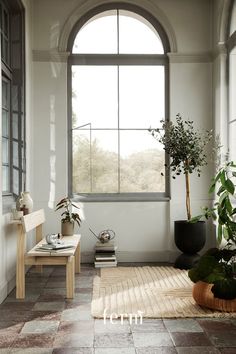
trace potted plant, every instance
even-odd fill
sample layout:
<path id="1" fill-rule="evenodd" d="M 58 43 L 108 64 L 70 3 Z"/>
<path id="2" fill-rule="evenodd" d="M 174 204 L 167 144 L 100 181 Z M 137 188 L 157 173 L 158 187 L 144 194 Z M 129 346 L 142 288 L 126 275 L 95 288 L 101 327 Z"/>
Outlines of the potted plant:
<path id="1" fill-rule="evenodd" d="M 205 148 L 212 137 L 212 131 L 201 132 L 194 130 L 193 121 L 184 121 L 179 113 L 176 116 L 176 123 L 168 121 L 161 121 L 162 125 L 162 129 L 149 129 L 154 138 L 163 145 L 163 148 L 170 159 L 169 164 L 164 165 L 171 170 L 173 179 L 182 174 L 185 176 L 186 198 L 186 204 L 187 220 L 181 220 L 175 221 L 175 240 L 176 246 L 184 253 L 179 256 L 175 262 L 175 266 L 182 269 L 187 269 L 191 268 L 200 256 L 196 253 L 201 250 L 205 243 L 206 234 L 205 221 L 199 221 L 194 224 L 188 222 L 191 218 L 190 189 L 190 176 L 195 170 L 200 178 L 202 165 L 203 166 L 207 164 L 207 158 L 205 152 Z"/>
<path id="2" fill-rule="evenodd" d="M 188 272 L 190 278 L 195 284 L 193 288 L 193 296 L 196 302 L 200 305 L 215 309 L 227 311 L 236 311 L 236 277 L 235 268 L 236 246 L 236 224 L 235 220 L 236 212 L 234 192 L 235 192 L 234 179 L 236 176 L 236 167 L 235 163 L 231 161 L 226 164 L 226 166 L 222 167 L 212 181 L 212 184 L 209 191 L 214 193 L 217 187 L 218 201 L 214 203 L 213 208 L 203 208 L 203 213 L 192 219 L 192 222 L 198 221 L 203 217 L 207 219 L 211 216 L 216 222 L 218 231 L 217 236 L 218 244 L 224 246 L 220 248 L 213 248 L 207 251 L 200 259 L 198 264 Z"/>
<path id="3" fill-rule="evenodd" d="M 75 207 L 73 208 L 79 209 L 79 207 L 73 203 L 69 197 L 66 197 L 61 200 L 56 204 L 56 208 L 55 211 L 56 211 L 63 208 L 66 210 L 60 215 L 64 217 L 61 220 L 61 232 L 63 236 L 70 236 L 74 234 L 74 224 L 76 221 L 79 227 L 81 223 L 81 219 L 78 213 L 72 212 L 72 208 Z"/>

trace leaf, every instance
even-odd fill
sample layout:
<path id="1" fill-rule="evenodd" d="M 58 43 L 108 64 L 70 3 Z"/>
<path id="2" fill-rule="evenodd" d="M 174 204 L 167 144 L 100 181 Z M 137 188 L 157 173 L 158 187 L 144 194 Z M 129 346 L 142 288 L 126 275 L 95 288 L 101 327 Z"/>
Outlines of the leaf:
<path id="1" fill-rule="evenodd" d="M 221 186 L 218 191 L 217 194 L 219 197 L 221 193 L 225 191 L 225 187 L 223 186 Z"/>
<path id="2" fill-rule="evenodd" d="M 61 205 L 59 206 L 54 210 L 56 211 L 64 207 L 64 205 Z"/>
<path id="3" fill-rule="evenodd" d="M 228 230 L 226 227 L 223 227 L 223 238 L 224 236 L 225 240 L 228 240 L 229 237 Z"/>
<path id="4" fill-rule="evenodd" d="M 218 225 L 217 240 L 218 244 L 220 245 L 222 241 L 222 225 L 220 224 Z"/>
<path id="5" fill-rule="evenodd" d="M 216 298 L 225 299 L 231 300 L 236 298 L 236 279 L 232 278 L 227 278 L 225 279 L 219 280 L 214 282 L 214 284 L 211 290 Z"/>
<path id="6" fill-rule="evenodd" d="M 212 184 L 209 189 L 209 194 L 213 193 L 215 190 L 216 183 L 215 182 L 213 183 Z"/>
<path id="7" fill-rule="evenodd" d="M 227 179 L 225 182 L 225 187 L 229 193 L 233 195 L 235 190 L 235 187 L 233 183 L 230 179 Z"/>
<path id="8" fill-rule="evenodd" d="M 195 223 L 199 221 L 200 221 L 203 216 L 204 215 L 199 215 L 194 217 L 193 217 L 187 222 L 191 223 Z"/>
<path id="9" fill-rule="evenodd" d="M 220 176 L 220 180 L 223 186 L 224 185 L 225 185 L 226 178 L 225 175 L 225 170 L 222 170 Z"/>

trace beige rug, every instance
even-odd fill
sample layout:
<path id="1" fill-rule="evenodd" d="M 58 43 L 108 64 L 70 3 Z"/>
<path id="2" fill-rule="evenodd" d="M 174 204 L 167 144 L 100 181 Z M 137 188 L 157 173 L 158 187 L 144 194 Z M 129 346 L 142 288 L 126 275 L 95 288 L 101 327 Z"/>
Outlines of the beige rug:
<path id="1" fill-rule="evenodd" d="M 236 317 L 236 313 L 224 313 L 203 308 L 197 305 L 193 299 L 191 293 L 193 284 L 187 275 L 187 271 L 176 269 L 172 267 L 128 267 L 106 268 L 101 269 L 101 275 L 94 278 L 92 309 L 92 315 L 97 318 L 103 318 L 105 312 L 105 317 L 109 318 L 113 313 L 112 317 L 124 317 L 141 315 L 145 318 L 168 318 L 191 317 Z"/>

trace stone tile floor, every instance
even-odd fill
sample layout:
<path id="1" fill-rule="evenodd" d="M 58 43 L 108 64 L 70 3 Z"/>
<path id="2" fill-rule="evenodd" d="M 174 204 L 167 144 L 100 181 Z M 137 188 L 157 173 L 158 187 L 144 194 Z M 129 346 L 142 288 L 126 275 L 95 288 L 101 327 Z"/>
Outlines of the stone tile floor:
<path id="1" fill-rule="evenodd" d="M 180 354 L 232 354 L 236 354 L 236 318 L 228 320 L 218 319 L 145 319 L 142 324 L 131 324 L 126 320 L 122 325 L 119 319 L 114 325 L 108 321 L 104 324 L 103 320 L 93 319 L 90 313 L 90 308 L 92 296 L 92 287 L 93 277 L 99 272 L 91 265 L 82 265 L 82 272 L 76 276 L 76 291 L 74 300 L 65 300 L 65 269 L 61 267 L 44 267 L 43 275 L 37 274 L 33 268 L 27 273 L 26 282 L 26 300 L 16 300 L 14 290 L 0 306 L 0 354 L 16 353 L 29 354 L 64 354 L 68 353 L 75 354 Z"/>

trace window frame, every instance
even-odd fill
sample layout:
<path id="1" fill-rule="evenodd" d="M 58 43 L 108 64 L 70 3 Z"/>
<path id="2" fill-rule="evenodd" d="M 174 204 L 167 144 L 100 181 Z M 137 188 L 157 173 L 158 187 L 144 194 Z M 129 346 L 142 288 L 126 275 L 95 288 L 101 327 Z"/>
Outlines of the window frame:
<path id="1" fill-rule="evenodd" d="M 148 65 L 163 66 L 165 73 L 165 120 L 169 119 L 169 59 L 167 54 L 170 50 L 168 38 L 161 24 L 149 13 L 145 10 L 134 5 L 119 3 L 114 4 L 101 5 L 93 9 L 80 19 L 73 28 L 69 37 L 67 49 L 70 54 L 68 58 L 67 73 L 68 110 L 68 195 L 76 200 L 86 202 L 112 202 L 147 201 L 165 201 L 170 199 L 170 183 L 168 175 L 168 170 L 165 171 L 165 192 L 146 192 L 124 193 L 84 193 L 74 194 L 73 191 L 73 144 L 72 133 L 73 135 L 72 120 L 72 65 L 127 65 Z M 143 17 L 152 24 L 159 35 L 163 45 L 164 54 L 78 54 L 72 53 L 75 38 L 78 32 L 87 21 L 98 14 L 109 10 L 125 10 L 133 12 Z M 165 153 L 165 161 L 168 165 L 168 157 Z"/>
<path id="2" fill-rule="evenodd" d="M 3 57 L 1 60 L 1 66 L 2 80 L 0 81 L 8 80 L 10 84 L 10 99 L 9 126 L 9 191 L 2 191 L 3 213 L 9 212 L 16 198 L 24 188 L 25 182 L 25 175 L 26 171 L 25 164 L 26 159 L 25 158 L 26 149 L 25 144 L 25 32 L 24 7 L 20 0 L 9 0 L 6 4 L 5 0 L 0 0 L 1 8 L 1 17 L 4 10 L 8 10 L 8 30 L 9 28 L 8 45 L 9 59 L 7 64 Z M 18 26 L 17 30 L 19 35 L 19 39 L 13 39 L 14 31 L 12 30 L 13 22 L 18 17 Z M 13 137 L 13 114 L 17 114 L 18 118 L 17 123 L 17 136 Z M 14 170 L 18 170 L 17 184 L 19 189 L 19 193 L 15 194 L 14 191 Z M 13 145 L 17 143 L 17 152 L 18 166 L 14 165 L 13 156 Z M 17 110 L 13 106 L 13 86 L 15 86 L 17 91 Z M 18 59 L 20 67 L 14 68 L 13 57 Z M 13 47 L 15 43 L 20 43 L 19 51 Z"/>
<path id="3" fill-rule="evenodd" d="M 227 154 L 226 158 L 231 160 L 231 153 L 230 144 L 231 146 L 230 139 L 230 128 L 231 124 L 236 124 L 236 116 L 235 119 L 231 119 L 230 114 L 230 103 L 231 105 L 230 98 L 230 69 L 230 57 L 231 53 L 236 47 L 236 29 L 230 36 L 230 29 L 232 18 L 233 11 L 233 7 L 235 4 L 235 0 L 231 2 L 229 13 L 227 28 L 227 36 L 228 38 L 226 42 L 227 58 L 227 74 L 226 72 L 227 78 L 227 86 L 228 90 L 227 95 L 227 142 Z"/>

